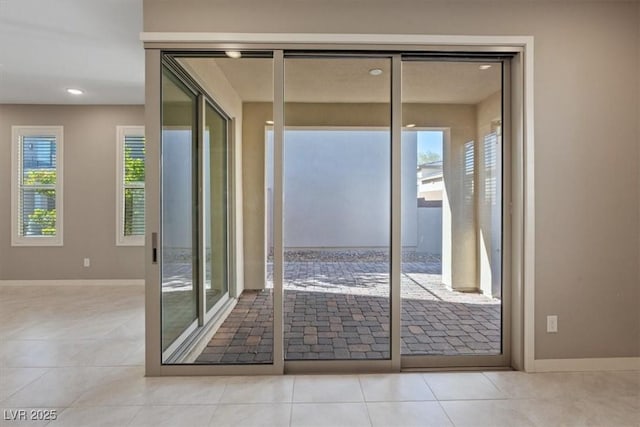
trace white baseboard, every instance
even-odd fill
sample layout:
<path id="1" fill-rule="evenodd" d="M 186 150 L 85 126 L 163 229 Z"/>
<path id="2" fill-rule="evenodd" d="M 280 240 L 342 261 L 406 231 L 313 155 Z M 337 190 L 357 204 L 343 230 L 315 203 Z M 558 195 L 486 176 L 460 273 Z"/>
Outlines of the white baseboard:
<path id="1" fill-rule="evenodd" d="M 591 371 L 613 371 L 640 370 L 640 357 L 620 357 L 618 358 L 593 358 L 571 359 L 540 359 L 534 361 L 534 372 L 568 372 Z"/>
<path id="2" fill-rule="evenodd" d="M 81 286 L 85 287 L 96 286 L 144 286 L 145 282 L 144 279 L 70 279 L 68 280 L 0 280 L 0 286 Z"/>

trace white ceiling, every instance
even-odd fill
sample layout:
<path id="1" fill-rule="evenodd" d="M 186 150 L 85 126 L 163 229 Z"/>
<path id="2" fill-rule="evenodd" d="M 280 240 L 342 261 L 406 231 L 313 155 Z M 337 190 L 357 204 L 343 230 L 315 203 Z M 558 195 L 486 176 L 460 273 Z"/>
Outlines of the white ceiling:
<path id="1" fill-rule="evenodd" d="M 144 51 L 138 35 L 142 30 L 142 0 L 0 0 L 0 103 L 81 104 L 144 104 Z M 286 63 L 287 102 L 389 102 L 389 60 L 370 59 L 292 59 Z M 498 66 L 486 71 L 479 71 L 476 63 L 404 63 L 403 70 L 404 102 L 459 103 L 476 103 L 500 88 Z M 217 63 L 244 101 L 268 101 L 272 99 L 272 63 L 269 59 L 203 59 Z M 66 88 L 80 88 L 86 92 L 81 96 L 73 96 L 66 93 Z M 367 71 L 372 68 L 384 69 L 382 76 L 370 76 Z"/>
<path id="2" fill-rule="evenodd" d="M 285 63 L 285 101 L 290 102 L 390 102 L 390 59 L 361 58 L 357 59 L 322 59 L 288 59 Z M 483 63 L 469 62 L 404 62 L 402 70 L 403 102 L 431 103 L 475 104 L 501 89 L 501 76 L 499 64 L 494 64 L 489 70 L 482 70 L 478 67 Z M 268 59 L 191 59 L 190 62 L 202 62 L 204 66 L 218 66 L 244 101 L 271 101 L 273 97 L 272 81 L 273 77 L 273 62 Z M 378 76 L 371 76 L 368 71 L 374 68 L 382 69 L 383 73 Z"/>
<path id="3" fill-rule="evenodd" d="M 138 36 L 142 30 L 142 0 L 0 0 L 0 103 L 89 104 L 144 104 L 144 50 Z M 86 92 L 77 98 L 66 93 L 66 88 L 80 88 Z"/>

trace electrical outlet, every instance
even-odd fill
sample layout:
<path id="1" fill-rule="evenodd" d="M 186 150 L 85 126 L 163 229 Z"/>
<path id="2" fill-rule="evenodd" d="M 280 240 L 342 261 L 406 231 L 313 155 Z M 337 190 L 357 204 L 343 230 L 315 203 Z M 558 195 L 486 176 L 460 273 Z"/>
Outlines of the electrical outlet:
<path id="1" fill-rule="evenodd" d="M 556 315 L 550 315 L 548 316 L 547 317 L 547 333 L 557 333 L 558 331 L 558 316 Z"/>
<path id="2" fill-rule="evenodd" d="M 90 267 L 90 258 L 84 258 L 84 264 L 83 264 L 85 268 Z"/>

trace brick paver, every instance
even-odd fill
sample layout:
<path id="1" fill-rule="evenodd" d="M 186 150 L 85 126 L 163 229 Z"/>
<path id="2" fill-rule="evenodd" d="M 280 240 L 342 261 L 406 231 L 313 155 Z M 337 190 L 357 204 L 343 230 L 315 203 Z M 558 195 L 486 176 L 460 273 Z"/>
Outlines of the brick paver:
<path id="1" fill-rule="evenodd" d="M 369 262 L 317 262 L 306 260 L 285 263 L 284 304 L 284 338 L 285 356 L 287 360 L 389 359 L 389 263 L 376 260 Z M 499 354 L 501 337 L 501 309 L 500 300 L 477 294 L 453 292 L 441 284 L 440 266 L 438 262 L 403 262 L 402 287 L 402 354 L 431 355 Z M 244 291 L 237 305 L 200 356 L 196 363 L 271 363 L 273 338 L 271 265 L 269 267 L 268 283 L 265 291 Z"/>

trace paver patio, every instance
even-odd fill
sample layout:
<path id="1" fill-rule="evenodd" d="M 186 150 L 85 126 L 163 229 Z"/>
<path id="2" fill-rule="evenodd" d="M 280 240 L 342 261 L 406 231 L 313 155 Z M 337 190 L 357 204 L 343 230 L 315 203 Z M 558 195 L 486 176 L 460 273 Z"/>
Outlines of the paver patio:
<path id="1" fill-rule="evenodd" d="M 389 263 L 374 258 L 367 262 L 327 260 L 318 257 L 316 262 L 312 258 L 285 262 L 284 293 L 284 335 L 285 358 L 289 360 L 372 359 L 389 359 Z M 479 294 L 453 292 L 441 284 L 441 264 L 437 261 L 403 262 L 402 285 L 402 354 L 422 355 L 500 354 L 500 333 L 501 309 L 500 300 Z M 196 363 L 271 363 L 273 345 L 271 270 L 271 264 L 268 270 L 268 288 L 262 291 L 245 291 L 234 309 L 198 358 Z"/>

